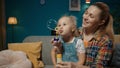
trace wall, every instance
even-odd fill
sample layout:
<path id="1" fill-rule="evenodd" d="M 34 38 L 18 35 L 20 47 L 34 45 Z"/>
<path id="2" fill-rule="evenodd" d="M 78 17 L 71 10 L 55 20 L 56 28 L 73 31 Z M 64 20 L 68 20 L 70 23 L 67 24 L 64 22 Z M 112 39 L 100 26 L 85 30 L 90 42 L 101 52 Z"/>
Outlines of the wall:
<path id="1" fill-rule="evenodd" d="M 40 4 L 40 0 L 5 0 L 6 12 L 6 18 L 7 34 L 7 43 L 14 42 L 22 42 L 23 39 L 27 36 L 34 35 L 47 36 L 51 35 L 51 31 L 46 27 L 46 24 L 49 19 L 53 19 L 58 20 L 60 17 L 61 16 L 65 14 L 70 14 L 74 15 L 78 18 L 77 22 L 78 20 L 78 27 L 81 26 L 82 20 L 82 16 L 84 11 L 89 5 L 85 3 L 85 0 L 81 0 L 80 3 L 81 1 L 81 11 L 77 12 L 78 11 L 69 11 L 69 0 L 45 0 L 45 4 L 43 5 Z M 120 4 L 117 0 L 113 2 L 111 1 L 113 0 L 91 0 L 91 3 L 98 1 L 100 1 L 104 2 L 108 4 L 112 10 L 116 10 L 115 8 Z M 18 23 L 16 26 L 15 24 L 13 28 L 14 34 L 13 32 L 14 36 L 13 38 L 12 35 L 12 29 L 11 25 L 7 24 L 7 20 L 9 16 L 13 16 L 17 17 L 18 21 Z M 117 6 L 115 6 L 112 4 L 117 4 Z"/>

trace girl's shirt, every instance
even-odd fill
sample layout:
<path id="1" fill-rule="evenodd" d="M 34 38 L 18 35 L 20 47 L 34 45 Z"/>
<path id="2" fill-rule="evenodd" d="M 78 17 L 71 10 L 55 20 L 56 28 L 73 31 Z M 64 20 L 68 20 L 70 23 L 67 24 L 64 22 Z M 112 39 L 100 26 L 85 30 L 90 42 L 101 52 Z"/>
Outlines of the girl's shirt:
<path id="1" fill-rule="evenodd" d="M 81 37 L 84 41 L 84 43 L 86 50 L 86 59 L 85 64 L 86 66 L 90 66 L 92 68 L 103 68 L 107 67 L 109 63 L 108 62 L 110 61 L 112 54 L 112 50 L 113 44 L 111 40 L 109 38 L 107 34 L 103 35 L 95 34 L 93 38 L 89 41 L 84 40 L 83 36 L 81 35 L 80 34 Z"/>
<path id="2" fill-rule="evenodd" d="M 62 40 L 63 51 L 62 56 L 62 61 L 73 62 L 77 62 L 78 60 L 78 53 L 85 53 L 85 50 L 82 40 L 77 38 L 73 38 L 72 42 L 71 40 L 70 43 L 67 43 Z"/>

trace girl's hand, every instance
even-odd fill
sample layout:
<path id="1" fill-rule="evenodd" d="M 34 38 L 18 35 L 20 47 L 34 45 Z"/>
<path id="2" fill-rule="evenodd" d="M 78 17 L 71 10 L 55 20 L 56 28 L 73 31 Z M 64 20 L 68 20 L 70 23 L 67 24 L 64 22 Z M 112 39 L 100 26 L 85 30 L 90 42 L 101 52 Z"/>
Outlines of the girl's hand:
<path id="1" fill-rule="evenodd" d="M 58 40 L 59 41 L 54 40 L 54 37 L 51 41 L 51 44 L 54 46 L 60 47 L 61 46 L 61 42 Z"/>

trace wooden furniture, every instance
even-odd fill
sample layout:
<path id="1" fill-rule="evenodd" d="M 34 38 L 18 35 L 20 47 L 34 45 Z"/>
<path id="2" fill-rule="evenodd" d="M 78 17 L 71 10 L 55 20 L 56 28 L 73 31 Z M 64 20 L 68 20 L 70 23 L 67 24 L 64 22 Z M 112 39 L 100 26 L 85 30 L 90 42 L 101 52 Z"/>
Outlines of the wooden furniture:
<path id="1" fill-rule="evenodd" d="M 0 11 L 1 9 L 0 14 L 0 51 L 6 48 L 6 30 L 5 17 L 5 13 L 4 9 L 5 11 L 4 4 L 5 3 L 4 0 L 0 0 Z"/>

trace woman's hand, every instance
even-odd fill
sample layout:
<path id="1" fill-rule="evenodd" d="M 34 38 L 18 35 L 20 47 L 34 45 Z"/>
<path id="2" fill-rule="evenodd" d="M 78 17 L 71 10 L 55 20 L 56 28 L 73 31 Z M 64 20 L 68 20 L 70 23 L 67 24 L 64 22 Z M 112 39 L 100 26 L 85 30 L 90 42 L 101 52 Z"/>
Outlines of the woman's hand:
<path id="1" fill-rule="evenodd" d="M 78 63 L 70 62 L 60 62 L 62 63 L 58 63 L 56 66 L 56 68 L 91 68 L 86 66 L 85 66 L 77 64 Z"/>
<path id="2" fill-rule="evenodd" d="M 58 63 L 56 66 L 56 68 L 75 68 L 73 64 L 71 63 L 73 62 L 60 62 L 62 63 Z"/>

